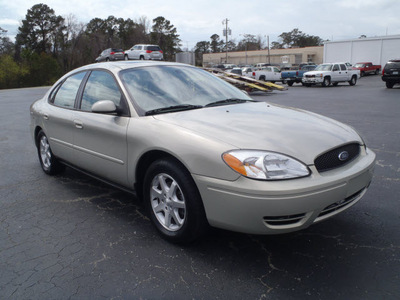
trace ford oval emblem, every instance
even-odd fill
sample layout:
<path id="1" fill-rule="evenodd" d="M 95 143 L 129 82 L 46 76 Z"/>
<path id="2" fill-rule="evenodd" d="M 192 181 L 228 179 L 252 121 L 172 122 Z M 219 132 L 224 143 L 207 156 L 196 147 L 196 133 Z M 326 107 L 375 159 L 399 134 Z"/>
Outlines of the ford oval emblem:
<path id="1" fill-rule="evenodd" d="M 349 153 L 346 151 L 341 152 L 338 156 L 339 160 L 342 161 L 346 161 L 349 157 Z"/>

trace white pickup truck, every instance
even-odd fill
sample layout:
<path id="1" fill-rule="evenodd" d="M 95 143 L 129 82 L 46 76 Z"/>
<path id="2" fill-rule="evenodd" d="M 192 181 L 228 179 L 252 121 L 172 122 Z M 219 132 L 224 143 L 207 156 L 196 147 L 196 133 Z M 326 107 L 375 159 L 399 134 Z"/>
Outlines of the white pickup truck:
<path id="1" fill-rule="evenodd" d="M 253 71 L 252 77 L 258 80 L 269 81 L 273 83 L 277 81 L 282 81 L 281 74 L 281 72 L 279 68 L 274 66 L 267 66 L 255 71 Z"/>
<path id="2" fill-rule="evenodd" d="M 337 86 L 339 82 L 347 82 L 351 85 L 354 86 L 360 77 L 360 71 L 349 67 L 349 69 L 345 63 L 326 63 L 318 65 L 313 71 L 306 72 L 303 75 L 302 81 L 305 86 L 309 86 L 317 84 L 320 84 L 325 87 L 330 85 Z"/>

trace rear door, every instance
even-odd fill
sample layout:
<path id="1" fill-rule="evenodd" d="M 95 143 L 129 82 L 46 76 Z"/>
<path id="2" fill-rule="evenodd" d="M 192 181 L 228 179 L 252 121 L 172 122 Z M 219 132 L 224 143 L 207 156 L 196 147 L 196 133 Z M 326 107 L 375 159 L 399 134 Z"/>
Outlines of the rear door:
<path id="1" fill-rule="evenodd" d="M 73 141 L 74 127 L 73 120 L 75 113 L 75 105 L 77 97 L 79 91 L 86 72 L 80 72 L 69 77 L 51 92 L 49 99 L 49 108 L 47 113 L 43 115 L 44 130 L 49 140 L 53 153 L 58 157 L 72 163 L 74 162 L 75 156 L 73 145 Z"/>
<path id="2" fill-rule="evenodd" d="M 79 162 L 78 166 L 91 173 L 122 185 L 127 185 L 127 141 L 126 137 L 127 129 L 130 120 L 129 115 L 128 107 L 118 84 L 112 74 L 104 70 L 93 70 L 89 76 L 82 93 L 82 98 L 80 104 L 73 121 L 75 126 L 74 137 L 74 147 L 77 153 Z M 101 100 L 109 100 L 113 101 L 121 113 L 119 115 L 115 114 L 100 114 L 91 112 L 91 108 L 93 104 Z"/>

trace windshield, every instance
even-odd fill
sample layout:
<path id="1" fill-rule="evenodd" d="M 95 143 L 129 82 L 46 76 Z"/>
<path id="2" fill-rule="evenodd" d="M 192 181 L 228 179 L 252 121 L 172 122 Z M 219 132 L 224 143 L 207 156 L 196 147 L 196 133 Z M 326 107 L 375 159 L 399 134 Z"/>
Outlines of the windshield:
<path id="1" fill-rule="evenodd" d="M 141 115 L 145 115 L 147 111 L 152 111 L 176 106 L 180 106 L 188 107 L 189 104 L 194 107 L 199 106 L 203 107 L 214 102 L 229 99 L 239 99 L 252 101 L 252 99 L 244 93 L 230 84 L 203 70 L 194 67 L 178 66 L 152 66 L 148 67 L 127 69 L 121 72 L 120 76 L 136 107 Z"/>
<path id="2" fill-rule="evenodd" d="M 354 67 L 357 68 L 362 68 L 366 65 L 362 64 L 355 64 Z"/>
<path id="3" fill-rule="evenodd" d="M 334 65 L 328 64 L 322 64 L 320 65 L 319 65 L 313 70 L 318 71 L 330 71 L 332 70 L 332 66 Z"/>

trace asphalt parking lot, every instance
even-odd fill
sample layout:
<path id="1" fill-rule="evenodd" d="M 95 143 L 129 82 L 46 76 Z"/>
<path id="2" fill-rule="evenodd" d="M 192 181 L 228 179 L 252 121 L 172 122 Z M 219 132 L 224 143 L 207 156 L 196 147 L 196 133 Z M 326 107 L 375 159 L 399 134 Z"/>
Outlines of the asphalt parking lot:
<path id="1" fill-rule="evenodd" d="M 0 298 L 5 299 L 400 299 L 400 287 L 400 87 L 386 89 L 379 76 L 368 76 L 360 79 L 354 88 L 345 83 L 335 87 L 303 87 L 297 84 L 285 91 L 253 94 L 254 99 L 308 110 L 326 115 L 355 127 L 378 156 L 373 182 L 364 198 L 356 205 L 340 215 L 300 232 L 276 236 L 254 236 L 214 229 L 202 240 L 188 247 L 177 246 L 164 241 L 157 235 L 138 200 L 132 196 L 69 169 L 61 175 L 52 178 L 42 173 L 29 129 L 29 105 L 46 92 L 47 88 L 36 88 L 16 90 L 0 90 Z"/>

